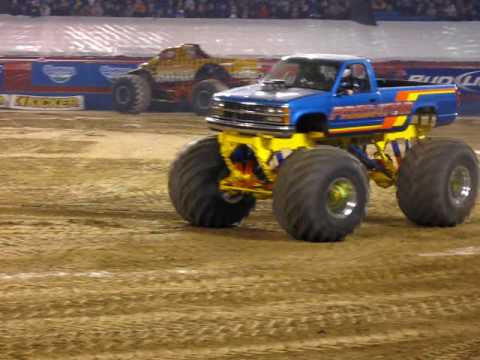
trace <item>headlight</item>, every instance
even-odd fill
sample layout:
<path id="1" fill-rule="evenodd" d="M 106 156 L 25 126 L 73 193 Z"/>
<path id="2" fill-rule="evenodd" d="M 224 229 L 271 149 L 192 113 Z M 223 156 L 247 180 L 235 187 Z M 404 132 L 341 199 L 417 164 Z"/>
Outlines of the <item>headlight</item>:
<path id="1" fill-rule="evenodd" d="M 282 115 L 283 113 L 283 108 L 274 107 L 270 107 L 266 109 L 266 111 L 268 114 L 277 115 Z"/>
<path id="2" fill-rule="evenodd" d="M 280 122 L 285 124 L 289 124 L 290 122 L 290 115 L 288 106 L 284 106 L 280 107 L 268 107 L 264 109 L 264 114 L 265 112 L 266 116 L 265 120 L 271 122 Z"/>
<path id="3" fill-rule="evenodd" d="M 212 107 L 223 107 L 221 108 L 225 107 L 225 103 L 218 98 L 213 98 L 212 101 Z"/>
<path id="4" fill-rule="evenodd" d="M 211 116 L 212 115 L 222 116 L 224 111 L 225 103 L 222 101 L 218 99 L 213 99 L 210 112 L 211 112 Z"/>

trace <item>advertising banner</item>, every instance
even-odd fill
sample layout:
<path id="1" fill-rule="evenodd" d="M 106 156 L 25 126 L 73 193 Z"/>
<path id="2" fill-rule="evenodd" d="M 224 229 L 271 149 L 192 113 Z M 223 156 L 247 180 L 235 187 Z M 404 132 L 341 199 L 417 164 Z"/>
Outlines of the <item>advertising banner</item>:
<path id="1" fill-rule="evenodd" d="M 114 79 L 136 68 L 142 60 L 126 60 L 90 59 L 82 61 L 81 59 L 63 59 L 47 60 L 43 59 L 37 61 L 25 62 L 13 61 L 0 64 L 0 93 L 13 94 L 31 94 L 36 96 L 17 95 L 13 98 L 3 97 L 0 101 L 0 106 L 25 109 L 56 109 L 77 110 L 83 108 L 94 110 L 102 110 L 111 109 L 111 86 Z M 461 93 L 461 101 L 459 111 L 461 115 L 480 115 L 480 62 L 383 61 L 373 63 L 378 77 L 390 79 L 401 79 L 434 84 L 457 84 Z M 277 59 L 258 58 L 262 71 L 267 71 Z"/>
<path id="2" fill-rule="evenodd" d="M 94 85 L 103 87 L 110 86 L 113 80 L 118 77 L 123 75 L 136 68 L 137 68 L 137 64 L 111 64 L 106 63 L 102 64 L 92 64 L 92 70 L 91 68 L 92 77 L 94 81 Z"/>
<path id="3" fill-rule="evenodd" d="M 390 63 L 380 63 L 374 64 L 378 76 L 386 78 L 411 80 L 428 84 L 456 84 L 460 91 L 461 97 L 460 114 L 467 115 L 480 115 L 480 63 L 446 63 L 424 62 L 392 62 Z"/>
<path id="4" fill-rule="evenodd" d="M 34 62 L 32 68 L 32 86 L 67 87 L 110 87 L 113 79 L 126 73 L 131 70 L 137 68 L 136 64 L 89 63 L 75 62 L 76 61 L 65 62 L 51 61 L 53 62 Z"/>
<path id="5" fill-rule="evenodd" d="M 32 85 L 35 86 L 87 86 L 91 82 L 88 69 L 88 64 L 79 62 L 46 62 L 40 61 L 38 62 L 33 62 L 32 67 Z"/>
<path id="6" fill-rule="evenodd" d="M 434 69 L 430 68 L 413 68 L 407 69 L 408 77 L 409 80 L 436 84 L 456 84 L 459 88 L 461 96 L 461 100 L 459 112 L 464 115 L 480 115 L 480 67 L 476 69 L 468 68 L 463 68 L 459 69 L 455 68 L 438 68 Z"/>
<path id="7" fill-rule="evenodd" d="M 34 110 L 84 110 L 84 96 L 42 96 L 20 95 L 10 95 L 9 108 L 13 109 Z"/>
<path id="8" fill-rule="evenodd" d="M 475 70 L 469 69 L 454 69 L 442 68 L 438 69 L 420 68 L 407 69 L 408 80 L 416 81 L 435 84 L 456 84 L 463 93 L 471 93 L 480 95 L 480 68 Z"/>

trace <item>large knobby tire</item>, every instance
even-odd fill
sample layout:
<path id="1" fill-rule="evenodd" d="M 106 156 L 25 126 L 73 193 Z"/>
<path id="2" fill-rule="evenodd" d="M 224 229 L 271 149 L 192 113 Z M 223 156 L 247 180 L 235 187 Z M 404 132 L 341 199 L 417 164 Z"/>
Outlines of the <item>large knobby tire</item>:
<path id="1" fill-rule="evenodd" d="M 115 80 L 112 91 L 113 108 L 118 111 L 124 113 L 140 113 L 146 111 L 150 105 L 152 97 L 152 90 L 148 81 L 145 77 L 138 74 L 131 74 L 122 76 Z"/>
<path id="2" fill-rule="evenodd" d="M 228 89 L 226 85 L 220 81 L 215 79 L 207 79 L 199 82 L 193 87 L 192 92 L 192 107 L 195 113 L 199 115 L 206 115 L 210 112 L 211 100 L 214 94 Z"/>
<path id="3" fill-rule="evenodd" d="M 170 198 L 179 215 L 194 226 L 219 228 L 231 226 L 246 218 L 255 205 L 255 198 L 250 195 L 243 195 L 229 196 L 219 191 L 219 181 L 228 174 L 228 170 L 219 152 L 219 145 L 216 137 L 208 137 L 188 145 L 184 150 L 180 152 L 170 168 L 168 185 Z"/>
<path id="4" fill-rule="evenodd" d="M 280 225 L 295 239 L 316 242 L 330 242 L 342 240 L 345 236 L 353 232 L 356 227 L 360 225 L 365 215 L 369 194 L 369 186 L 368 177 L 362 164 L 354 157 L 342 149 L 326 146 L 321 146 L 311 150 L 300 150 L 293 153 L 281 166 L 273 191 L 273 211 Z"/>
<path id="5" fill-rule="evenodd" d="M 425 226 L 454 226 L 463 222 L 473 209 L 477 195 L 479 174 L 477 157 L 470 147 L 460 140 L 448 139 L 426 139 L 418 142 L 406 154 L 400 166 L 397 184 L 397 198 L 399 206 L 408 219 L 417 224 Z"/>

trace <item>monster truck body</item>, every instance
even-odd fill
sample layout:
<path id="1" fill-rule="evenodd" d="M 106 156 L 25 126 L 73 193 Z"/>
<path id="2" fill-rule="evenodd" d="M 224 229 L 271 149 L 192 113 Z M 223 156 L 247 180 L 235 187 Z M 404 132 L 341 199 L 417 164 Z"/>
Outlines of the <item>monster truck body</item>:
<path id="1" fill-rule="evenodd" d="M 241 132 L 253 132 L 270 133 L 283 137 L 290 136 L 306 127 L 315 128 L 311 130 L 325 131 L 329 137 L 341 134 L 350 135 L 372 132 L 395 132 L 403 130 L 409 125 L 412 119 L 410 115 L 414 114 L 421 110 L 436 114 L 437 125 L 446 125 L 456 118 L 456 85 L 429 85 L 407 81 L 377 79 L 369 60 L 354 57 L 317 55 L 306 57 L 289 57 L 284 59 L 263 82 L 246 87 L 237 88 L 217 94 L 215 98 L 215 113 L 206 120 L 213 129 L 237 130 Z M 282 78 L 277 77 L 302 76 L 296 73 L 303 64 L 310 63 L 331 68 L 332 78 L 324 80 L 318 87 L 315 82 L 291 85 Z M 363 71 L 362 77 L 358 79 L 360 88 L 349 95 L 342 91 L 342 76 L 333 77 L 335 73 L 342 74 L 347 68 L 358 67 L 359 71 Z M 268 108 L 288 110 L 288 117 L 268 120 Z M 267 110 L 262 119 L 261 111 L 255 114 L 250 111 L 262 106 Z"/>
<path id="2" fill-rule="evenodd" d="M 253 59 L 239 59 L 214 57 L 207 55 L 197 44 L 184 44 L 180 46 L 166 49 L 157 56 L 142 64 L 136 69 L 116 81 L 113 88 L 113 96 L 114 108 L 123 112 L 140 112 L 146 110 L 152 101 L 160 101 L 168 103 L 184 103 L 191 104 L 196 113 L 205 114 L 208 110 L 210 101 L 213 93 L 233 87 L 252 83 L 258 76 L 257 61 Z"/>
<path id="3" fill-rule="evenodd" d="M 405 81 L 377 79 L 368 59 L 350 56 L 324 55 L 303 55 L 283 58 L 260 83 L 214 94 L 211 115 L 206 119 L 210 127 L 222 133 L 200 147 L 199 143 L 182 153 L 172 167 L 170 196 L 178 212 L 193 224 L 201 226 L 228 226 L 243 219 L 253 207 L 252 199 L 273 198 L 273 208 L 280 225 L 295 238 L 313 241 L 332 241 L 341 239 L 359 225 L 365 214 L 369 190 L 369 178 L 382 187 L 397 186 L 397 197 L 401 209 L 411 221 L 421 225 L 452 226 L 462 222 L 471 211 L 477 194 L 478 176 L 477 160 L 472 150 L 461 141 L 430 139 L 425 136 L 433 127 L 450 124 L 457 117 L 457 89 L 455 85 L 428 85 Z M 207 182 L 218 191 L 201 200 L 210 207 L 191 208 L 187 200 L 189 191 L 178 186 L 189 180 L 183 167 L 194 166 L 181 162 L 187 157 L 202 153 L 197 147 L 218 153 L 215 165 L 218 173 Z M 190 194 L 198 205 L 198 188 L 197 195 Z M 175 179 L 181 167 L 182 179 Z M 200 179 L 190 179 L 198 184 Z M 203 187 L 208 188 L 206 179 Z"/>

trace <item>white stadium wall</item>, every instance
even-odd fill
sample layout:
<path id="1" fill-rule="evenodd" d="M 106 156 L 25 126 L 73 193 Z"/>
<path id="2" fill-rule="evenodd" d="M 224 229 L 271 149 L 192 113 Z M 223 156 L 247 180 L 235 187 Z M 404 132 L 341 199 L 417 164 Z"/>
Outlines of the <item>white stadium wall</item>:
<path id="1" fill-rule="evenodd" d="M 191 19 L 64 17 L 32 17 L 0 15 L 0 55 L 5 56 L 106 56 L 149 57 L 163 48 L 185 42 L 199 43 L 209 52 L 220 55 L 238 55 L 272 57 L 301 52 L 352 54 L 370 57 L 377 60 L 475 61 L 480 61 L 480 22 L 380 22 L 377 27 L 363 25 L 348 21 L 303 20 Z"/>

